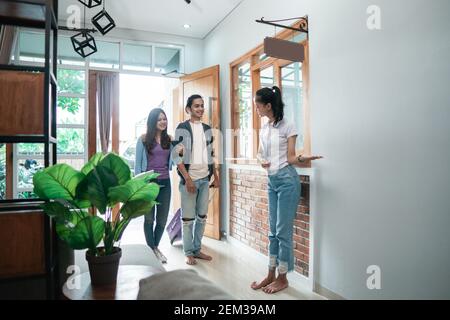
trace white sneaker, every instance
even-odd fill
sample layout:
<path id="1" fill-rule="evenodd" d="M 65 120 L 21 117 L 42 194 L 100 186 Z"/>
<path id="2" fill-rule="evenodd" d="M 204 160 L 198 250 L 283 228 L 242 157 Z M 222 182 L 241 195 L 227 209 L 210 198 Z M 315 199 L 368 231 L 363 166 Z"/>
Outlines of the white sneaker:
<path id="1" fill-rule="evenodd" d="M 153 250 L 157 258 L 163 263 L 167 263 L 167 259 L 158 248 L 156 248 Z"/>

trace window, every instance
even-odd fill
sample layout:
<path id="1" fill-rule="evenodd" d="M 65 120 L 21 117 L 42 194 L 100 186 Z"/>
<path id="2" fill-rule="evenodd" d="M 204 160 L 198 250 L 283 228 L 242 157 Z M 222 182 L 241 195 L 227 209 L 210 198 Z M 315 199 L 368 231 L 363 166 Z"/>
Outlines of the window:
<path id="1" fill-rule="evenodd" d="M 157 47 L 155 51 L 155 72 L 160 73 L 167 73 L 173 71 L 180 71 L 180 49 L 171 48 L 167 48 Z"/>
<path id="2" fill-rule="evenodd" d="M 29 62 L 40 63 L 44 63 L 45 61 L 44 57 L 45 53 L 45 48 L 44 43 L 45 45 L 44 33 L 28 32 L 24 31 L 19 33 L 18 44 L 19 54 L 18 56 L 20 61 Z"/>
<path id="3" fill-rule="evenodd" d="M 238 67 L 238 107 L 239 125 L 240 131 L 238 137 L 239 144 L 238 149 L 238 158 L 252 158 L 253 128 L 252 103 L 252 91 L 250 69 L 250 64 L 248 62 Z"/>
<path id="4" fill-rule="evenodd" d="M 152 67 L 152 47 L 148 46 L 129 44 L 123 44 L 123 64 L 122 66 L 124 70 L 146 71 L 150 72 Z"/>
<path id="5" fill-rule="evenodd" d="M 72 67 L 98 69 L 121 70 L 154 73 L 158 73 L 162 74 L 174 71 L 183 72 L 184 66 L 182 59 L 184 47 L 177 45 L 166 45 L 155 43 L 149 43 L 137 42 L 130 43 L 126 41 L 116 40 L 109 40 L 95 36 L 96 42 L 97 52 L 84 59 L 75 52 L 69 35 L 63 34 L 58 35 L 58 56 L 57 63 L 65 67 L 69 66 Z M 44 33 L 29 29 L 20 29 L 17 43 L 13 57 L 16 57 L 16 63 L 39 65 L 44 65 Z"/>
<path id="6" fill-rule="evenodd" d="M 14 149 L 14 162 L 16 165 L 13 173 L 14 179 L 13 190 L 14 198 L 25 199 L 36 198 L 36 195 L 32 192 L 33 188 L 33 175 L 44 167 L 44 144 L 25 143 L 14 144 L 13 151 Z"/>
<path id="7" fill-rule="evenodd" d="M 257 138 L 248 139 L 244 133 L 250 131 L 258 134 L 261 127 L 267 120 L 266 118 L 258 119 L 256 113 L 256 108 L 252 101 L 256 91 L 262 87 L 271 87 L 275 85 L 281 89 L 283 100 L 285 104 L 285 117 L 294 122 L 299 133 L 296 146 L 297 152 L 310 153 L 310 136 L 307 116 L 309 107 L 306 102 L 305 93 L 309 84 L 308 69 L 308 54 L 302 63 L 296 63 L 267 56 L 264 52 L 262 44 L 249 53 L 237 59 L 230 64 L 232 77 L 231 86 L 231 95 L 233 127 L 235 134 L 232 157 L 234 162 L 245 163 L 255 163 L 255 160 L 259 142 Z M 276 38 L 303 43 L 307 54 L 308 46 L 306 34 L 289 30 L 284 30 L 278 34 Z M 243 70 L 249 70 L 244 76 Z"/>
<path id="8" fill-rule="evenodd" d="M 274 67 L 272 66 L 269 67 L 260 71 L 260 88 L 265 87 L 273 87 L 275 83 L 274 82 Z"/>
<path id="9" fill-rule="evenodd" d="M 90 62 L 90 67 L 99 68 L 115 69 L 119 69 L 119 43 L 103 41 L 96 40 L 97 52 L 89 56 Z"/>
<path id="10" fill-rule="evenodd" d="M 85 81 L 86 76 L 85 75 L 85 71 L 80 71 L 68 69 L 59 68 L 57 76 L 58 78 L 58 94 L 60 97 L 69 94 L 73 94 L 84 95 L 86 86 Z"/>
<path id="11" fill-rule="evenodd" d="M 285 104 L 284 115 L 287 119 L 291 119 L 295 124 L 298 132 L 300 133 L 304 132 L 303 127 L 303 101 L 302 94 L 303 90 L 302 83 L 302 68 L 301 63 L 297 62 L 296 63 L 292 63 L 281 68 L 282 98 Z M 296 144 L 296 150 L 303 149 L 304 145 L 303 140 L 304 136 L 301 134 L 297 137 Z"/>
<path id="12" fill-rule="evenodd" d="M 70 37 L 66 36 L 59 36 L 58 39 L 58 64 L 69 65 L 84 66 L 85 64 L 85 59 L 80 56 L 79 54 L 74 51 L 72 42 L 71 41 Z"/>
<path id="13" fill-rule="evenodd" d="M 58 97 L 57 120 L 57 137 L 58 141 L 57 148 L 57 155 L 58 163 L 66 163 L 79 170 L 84 164 L 87 157 L 87 129 L 86 90 L 86 75 L 84 70 L 78 70 L 58 68 Z"/>

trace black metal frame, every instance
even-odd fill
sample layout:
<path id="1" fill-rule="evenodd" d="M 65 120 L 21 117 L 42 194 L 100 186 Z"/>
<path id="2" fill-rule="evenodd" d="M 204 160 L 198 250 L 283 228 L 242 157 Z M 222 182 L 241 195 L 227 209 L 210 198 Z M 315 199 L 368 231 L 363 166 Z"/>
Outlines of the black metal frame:
<path id="1" fill-rule="evenodd" d="M 258 23 L 260 23 L 274 26 L 296 31 L 308 34 L 308 16 L 303 17 L 293 18 L 287 19 L 268 21 L 263 19 L 265 18 L 263 17 L 259 20 L 254 20 Z M 274 22 L 284 21 L 295 20 L 297 19 L 300 20 L 302 23 L 300 28 L 296 28 L 289 26 L 282 25 Z"/>
<path id="2" fill-rule="evenodd" d="M 51 164 L 56 164 L 57 160 L 57 141 L 56 137 L 57 129 L 56 121 L 57 101 L 57 54 L 58 32 L 58 0 L 4 0 L 11 3 L 40 6 L 43 10 L 44 14 L 44 19 L 32 19 L 14 16 L 7 16 L 1 15 L 3 24 L 34 28 L 45 29 L 45 67 L 18 66 L 12 65 L 0 65 L 0 70 L 11 70 L 37 72 L 44 73 L 44 101 L 43 99 L 44 110 L 43 114 L 44 132 L 42 135 L 32 135 L 0 136 L 0 143 L 44 143 L 44 166 L 47 167 Z M 60 291 L 60 284 L 58 283 L 57 244 L 57 240 L 54 221 L 45 214 L 44 223 L 45 249 L 46 291 L 48 299 L 55 299 Z M 37 199 L 13 199 L 11 200 L 0 200 L 0 214 L 2 212 L 38 209 L 43 200 Z M 51 51 L 51 43 L 53 43 L 53 47 Z"/>

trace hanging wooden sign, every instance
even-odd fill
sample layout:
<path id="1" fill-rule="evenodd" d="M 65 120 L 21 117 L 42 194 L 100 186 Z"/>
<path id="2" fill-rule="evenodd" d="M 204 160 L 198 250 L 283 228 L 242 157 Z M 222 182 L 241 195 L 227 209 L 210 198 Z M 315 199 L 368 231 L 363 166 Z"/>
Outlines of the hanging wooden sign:
<path id="1" fill-rule="evenodd" d="M 264 40 L 264 53 L 271 57 L 297 62 L 303 62 L 304 58 L 304 47 L 302 44 L 270 37 L 266 37 Z"/>

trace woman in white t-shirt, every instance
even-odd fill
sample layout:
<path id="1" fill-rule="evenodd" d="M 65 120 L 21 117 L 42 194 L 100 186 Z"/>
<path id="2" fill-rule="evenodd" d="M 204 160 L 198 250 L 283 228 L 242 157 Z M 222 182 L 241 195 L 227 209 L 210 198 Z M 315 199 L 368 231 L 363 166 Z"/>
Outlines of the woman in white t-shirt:
<path id="1" fill-rule="evenodd" d="M 294 166 L 304 162 L 323 158 L 319 156 L 296 155 L 295 150 L 297 134 L 295 124 L 284 118 L 284 105 L 279 88 L 275 86 L 271 88 L 263 88 L 256 91 L 255 103 L 258 114 L 262 117 L 267 117 L 269 121 L 263 126 L 260 132 L 260 145 L 258 153 L 258 159 L 262 166 L 268 172 L 269 224 L 269 269 L 267 277 L 260 282 L 254 282 L 250 285 L 254 290 L 262 288 L 265 293 L 275 293 L 288 287 L 287 272 L 294 270 L 293 240 L 293 224 L 300 198 L 301 185 L 299 177 Z M 278 276 L 275 274 L 278 267 Z"/>

